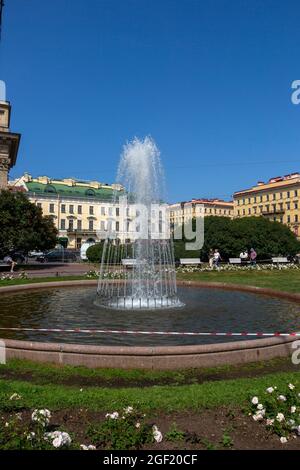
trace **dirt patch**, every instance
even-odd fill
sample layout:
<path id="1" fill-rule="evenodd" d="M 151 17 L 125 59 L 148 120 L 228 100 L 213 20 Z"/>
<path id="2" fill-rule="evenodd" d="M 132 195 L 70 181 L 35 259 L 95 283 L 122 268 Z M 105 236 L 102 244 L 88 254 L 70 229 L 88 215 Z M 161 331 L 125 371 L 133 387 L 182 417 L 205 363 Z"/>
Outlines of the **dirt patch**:
<path id="1" fill-rule="evenodd" d="M 148 424 L 156 424 L 164 436 L 163 442 L 144 446 L 145 450 L 222 450 L 300 450 L 300 437 L 291 436 L 286 444 L 281 444 L 278 436 L 267 431 L 263 424 L 254 422 L 251 416 L 246 415 L 239 409 L 222 407 L 212 410 L 205 410 L 197 412 L 158 413 L 146 418 Z M 98 424 L 104 421 L 106 411 L 100 412 L 94 412 L 84 409 L 73 410 L 67 409 L 52 413 L 51 424 L 51 430 L 58 429 L 65 430 L 70 433 L 75 441 L 81 444 L 91 444 L 86 434 L 87 429 L 90 424 Z M 183 433 L 182 439 L 176 440 L 168 440 L 166 435 L 175 424 L 177 430 Z M 23 410 L 19 414 L 23 422 L 30 425 L 31 410 Z M 1 412 L 0 415 L 2 423 L 6 421 L 14 414 Z"/>

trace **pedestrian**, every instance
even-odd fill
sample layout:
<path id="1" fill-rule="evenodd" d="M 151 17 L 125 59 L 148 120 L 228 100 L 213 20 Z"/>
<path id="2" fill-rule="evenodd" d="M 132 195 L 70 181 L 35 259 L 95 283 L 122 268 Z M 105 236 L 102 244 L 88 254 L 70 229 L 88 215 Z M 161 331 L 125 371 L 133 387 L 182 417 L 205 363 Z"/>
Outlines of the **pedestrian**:
<path id="1" fill-rule="evenodd" d="M 216 249 L 214 250 L 213 259 L 213 264 L 218 270 L 219 268 L 219 264 L 221 260 L 221 256 L 218 249 Z"/>
<path id="2" fill-rule="evenodd" d="M 256 266 L 256 262 L 257 254 L 255 250 L 253 249 L 255 248 L 251 248 L 250 251 L 250 263 L 252 266 Z"/>
<path id="3" fill-rule="evenodd" d="M 214 252 L 211 248 L 209 251 L 209 265 L 210 269 L 213 269 L 214 259 Z"/>
<path id="4" fill-rule="evenodd" d="M 10 266 L 10 272 L 12 273 L 14 272 L 14 268 L 16 265 L 17 264 L 10 255 L 8 255 L 4 258 L 4 262 Z"/>

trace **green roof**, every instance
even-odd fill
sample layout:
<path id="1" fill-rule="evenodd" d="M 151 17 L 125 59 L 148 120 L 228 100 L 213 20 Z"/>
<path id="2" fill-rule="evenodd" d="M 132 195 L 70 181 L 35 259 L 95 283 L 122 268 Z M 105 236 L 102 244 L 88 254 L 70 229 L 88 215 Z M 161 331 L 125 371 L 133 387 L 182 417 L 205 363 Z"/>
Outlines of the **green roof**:
<path id="1" fill-rule="evenodd" d="M 30 192 L 38 194 L 57 194 L 61 196 L 72 197 L 80 197 L 93 198 L 101 200 L 105 199 L 106 200 L 112 199 L 115 191 L 111 188 L 100 187 L 99 189 L 86 186 L 87 187 L 77 186 L 70 186 L 63 184 L 53 183 L 46 184 L 38 182 L 32 181 L 30 182 L 26 182 L 27 187 Z M 124 192 L 118 192 L 120 195 Z"/>

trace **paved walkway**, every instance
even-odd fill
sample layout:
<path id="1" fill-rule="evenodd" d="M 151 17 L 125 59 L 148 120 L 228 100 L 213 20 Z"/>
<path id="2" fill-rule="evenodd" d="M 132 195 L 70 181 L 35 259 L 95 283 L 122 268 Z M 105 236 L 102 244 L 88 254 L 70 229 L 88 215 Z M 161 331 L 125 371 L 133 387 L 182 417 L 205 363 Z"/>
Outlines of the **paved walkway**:
<path id="1" fill-rule="evenodd" d="M 43 277 L 64 276 L 68 276 L 83 275 L 90 270 L 94 271 L 95 270 L 99 271 L 99 266 L 89 263 L 43 263 L 45 264 L 37 263 L 33 264 L 25 265 L 15 271 L 14 276 L 18 277 L 21 271 L 25 271 L 29 278 Z"/>

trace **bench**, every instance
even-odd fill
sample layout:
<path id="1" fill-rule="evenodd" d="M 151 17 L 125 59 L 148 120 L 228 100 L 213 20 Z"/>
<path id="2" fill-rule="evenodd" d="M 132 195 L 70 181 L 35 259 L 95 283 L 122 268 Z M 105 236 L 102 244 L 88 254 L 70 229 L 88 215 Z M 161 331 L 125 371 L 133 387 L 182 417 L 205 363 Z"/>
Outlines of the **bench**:
<path id="1" fill-rule="evenodd" d="M 241 258 L 229 258 L 229 264 L 242 264 L 242 262 Z"/>
<path id="2" fill-rule="evenodd" d="M 136 259 L 122 259 L 121 262 L 124 267 L 131 268 L 135 265 L 136 265 Z"/>
<path id="3" fill-rule="evenodd" d="M 180 264 L 183 265 L 200 265 L 201 263 L 201 262 L 200 258 L 182 258 L 184 259 L 180 259 Z"/>
<path id="4" fill-rule="evenodd" d="M 275 264 L 284 264 L 289 263 L 288 259 L 286 258 L 288 257 L 273 257 L 272 259 L 272 263 Z"/>
<path id="5" fill-rule="evenodd" d="M 10 264 L 0 262 L 0 271 L 5 270 L 5 269 L 10 270 L 11 268 Z"/>

